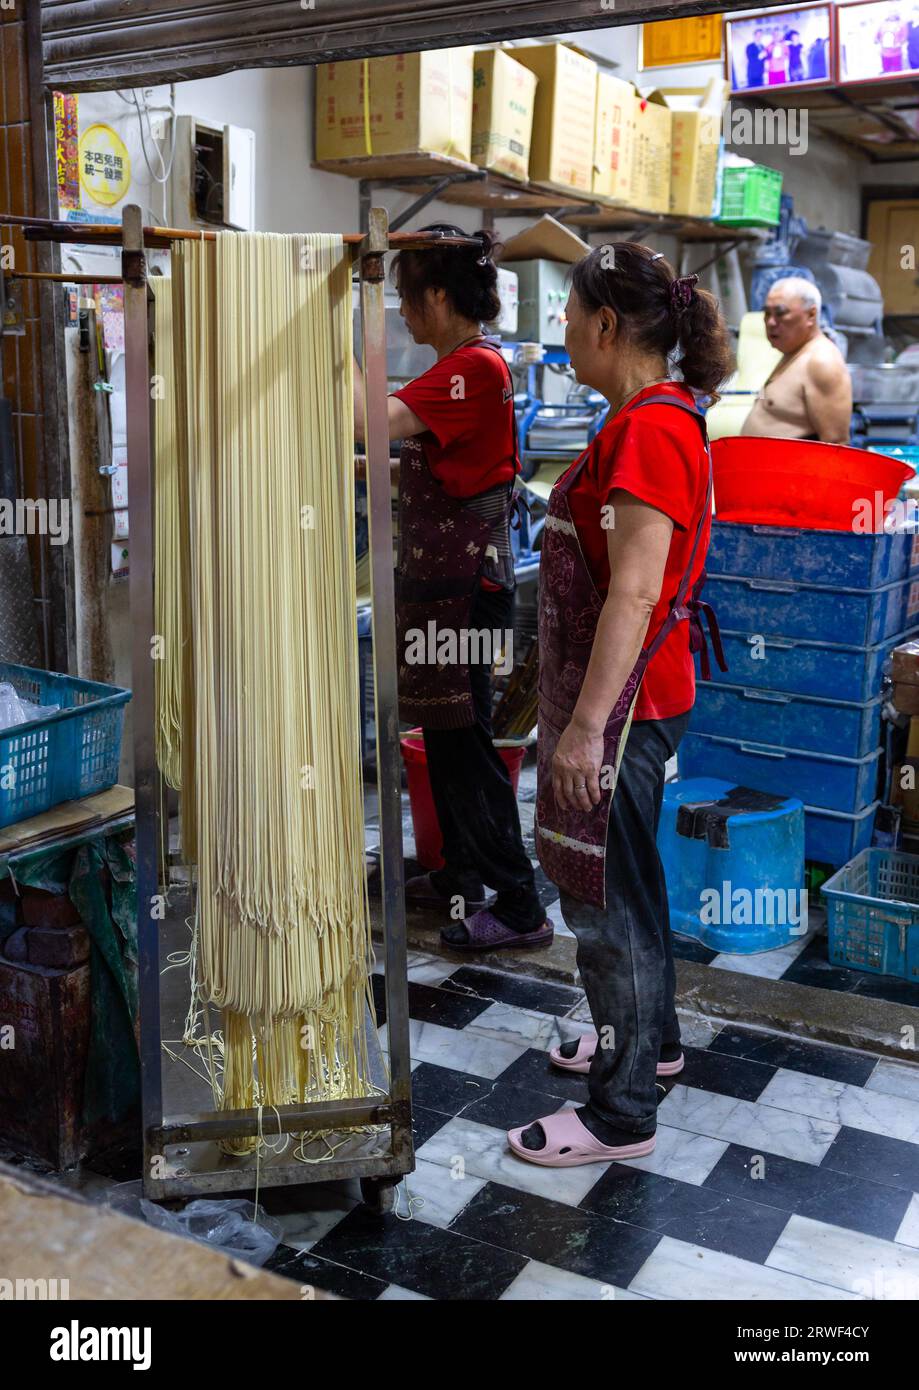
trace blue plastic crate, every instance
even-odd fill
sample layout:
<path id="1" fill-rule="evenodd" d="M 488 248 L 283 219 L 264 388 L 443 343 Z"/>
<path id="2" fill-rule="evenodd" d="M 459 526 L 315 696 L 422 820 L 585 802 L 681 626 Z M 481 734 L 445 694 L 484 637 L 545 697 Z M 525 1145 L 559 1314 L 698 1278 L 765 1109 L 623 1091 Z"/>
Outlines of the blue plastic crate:
<path id="1" fill-rule="evenodd" d="M 750 633 L 721 629 L 724 651 L 729 669 L 725 674 L 713 662 L 711 679 L 717 683 L 798 694 L 859 704 L 873 700 L 880 691 L 884 661 L 892 649 L 913 635 L 916 629 L 910 628 L 870 647 L 765 635 L 762 644 L 752 642 Z"/>
<path id="2" fill-rule="evenodd" d="M 765 792 L 795 797 L 828 809 L 853 814 L 863 809 L 874 800 L 877 790 L 878 765 L 883 751 L 879 748 L 859 759 L 855 759 L 716 736 L 687 732 L 679 745 L 679 767 L 682 777 L 704 776 L 720 778 Z"/>
<path id="3" fill-rule="evenodd" d="M 719 778 L 697 777 L 666 783 L 657 841 L 665 873 L 672 930 L 700 941 L 710 949 L 744 955 L 785 946 L 800 935 L 807 905 L 802 896 L 804 877 L 804 808 L 798 799 L 757 795 Z"/>
<path id="4" fill-rule="evenodd" d="M 691 721 L 691 731 L 702 734 L 719 735 L 762 743 L 858 758 L 866 755 L 879 745 L 882 701 L 879 696 L 866 703 L 850 703 L 751 687 L 736 686 L 708 681 L 698 681 Z"/>
<path id="5" fill-rule="evenodd" d="M 729 629 L 804 638 L 824 633 L 835 641 L 860 646 L 871 646 L 907 628 L 916 621 L 919 614 L 919 583 L 907 577 L 872 589 L 856 589 L 797 583 L 787 579 L 769 579 L 709 573 L 705 587 L 705 598 L 715 609 L 720 623 Z"/>
<path id="6" fill-rule="evenodd" d="M 835 867 L 844 863 L 855 854 L 872 844 L 875 814 L 881 803 L 879 799 L 858 813 L 850 815 L 810 805 L 805 805 L 805 853 L 807 859 Z"/>
<path id="7" fill-rule="evenodd" d="M 0 828 L 43 813 L 58 803 L 99 793 L 115 784 L 119 773 L 124 708 L 131 696 L 131 691 L 62 674 L 0 662 L 0 681 L 12 684 L 19 696 L 36 704 L 61 706 L 56 713 L 0 732 L 0 768 L 13 770 L 0 779 Z"/>
<path id="8" fill-rule="evenodd" d="M 919 572 L 919 535 L 906 530 L 890 534 L 858 534 L 853 532 L 790 528 L 719 521 L 713 520 L 707 567 L 711 574 L 749 576 L 854 589 L 873 589 Z"/>
<path id="9" fill-rule="evenodd" d="M 913 982 L 919 982 L 919 857 L 892 849 L 868 848 L 858 854 L 823 885 L 822 892 L 826 901 L 830 960 L 835 964 L 876 974 L 892 975 Z"/>

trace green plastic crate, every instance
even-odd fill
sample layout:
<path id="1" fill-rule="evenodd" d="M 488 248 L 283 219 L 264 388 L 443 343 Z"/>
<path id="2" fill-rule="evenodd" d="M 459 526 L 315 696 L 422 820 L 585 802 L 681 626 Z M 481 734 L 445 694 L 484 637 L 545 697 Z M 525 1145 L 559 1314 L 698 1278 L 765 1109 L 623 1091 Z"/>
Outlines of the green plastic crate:
<path id="1" fill-rule="evenodd" d="M 738 167 L 725 167 L 724 172 L 721 211 L 717 220 L 723 224 L 733 226 L 769 226 L 779 224 L 783 176 L 781 172 L 765 166 L 754 165 Z"/>

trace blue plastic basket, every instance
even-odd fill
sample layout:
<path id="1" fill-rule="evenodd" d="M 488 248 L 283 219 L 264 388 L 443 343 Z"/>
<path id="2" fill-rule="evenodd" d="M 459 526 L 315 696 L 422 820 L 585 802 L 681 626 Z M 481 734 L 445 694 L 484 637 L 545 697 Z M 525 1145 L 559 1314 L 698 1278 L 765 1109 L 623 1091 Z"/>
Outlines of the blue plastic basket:
<path id="1" fill-rule="evenodd" d="M 111 787 L 118 779 L 124 711 L 132 693 L 128 690 L 61 674 L 0 662 L 0 681 L 12 684 L 19 696 L 36 704 L 61 706 L 54 714 L 0 732 L 0 828 L 42 813 L 61 802 L 88 796 Z"/>
<path id="2" fill-rule="evenodd" d="M 919 981 L 919 856 L 891 849 L 867 848 L 842 867 L 821 887 L 827 906 L 830 960 L 835 964 L 877 974 L 892 975 L 913 982 Z"/>

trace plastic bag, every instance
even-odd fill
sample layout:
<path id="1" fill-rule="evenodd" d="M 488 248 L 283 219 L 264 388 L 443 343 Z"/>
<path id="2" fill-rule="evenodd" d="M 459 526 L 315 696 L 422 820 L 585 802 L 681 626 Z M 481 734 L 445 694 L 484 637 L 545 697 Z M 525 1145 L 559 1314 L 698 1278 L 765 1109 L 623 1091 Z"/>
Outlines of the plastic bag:
<path id="1" fill-rule="evenodd" d="M 263 1266 L 274 1253 L 281 1241 L 282 1228 L 279 1222 L 267 1215 L 263 1209 L 244 1199 L 195 1199 L 180 1211 L 168 1210 L 149 1200 L 132 1196 L 125 1201 L 113 1203 L 117 1208 L 172 1234 L 197 1240 L 219 1250 L 231 1258 L 237 1258 L 257 1266 Z"/>
<path id="2" fill-rule="evenodd" d="M 60 707 L 58 704 L 45 706 L 33 703 L 19 696 L 12 684 L 5 682 L 0 684 L 0 731 L 11 728 L 58 711 Z"/>

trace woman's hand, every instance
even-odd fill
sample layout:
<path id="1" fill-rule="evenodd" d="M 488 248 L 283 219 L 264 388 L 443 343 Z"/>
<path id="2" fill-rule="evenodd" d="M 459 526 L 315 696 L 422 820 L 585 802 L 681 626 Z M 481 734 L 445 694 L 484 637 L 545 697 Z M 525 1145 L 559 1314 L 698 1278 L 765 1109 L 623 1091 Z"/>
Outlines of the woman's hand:
<path id="1" fill-rule="evenodd" d="M 572 720 L 561 735 L 552 761 L 552 779 L 554 792 L 558 806 L 589 811 L 601 801 L 601 795 L 599 780 L 604 754 L 604 734 L 581 725 Z"/>

